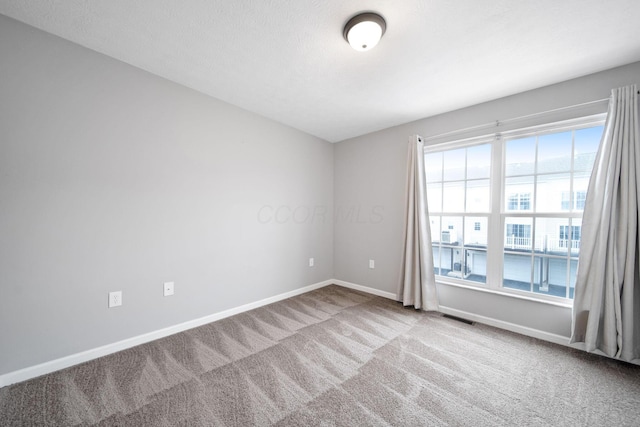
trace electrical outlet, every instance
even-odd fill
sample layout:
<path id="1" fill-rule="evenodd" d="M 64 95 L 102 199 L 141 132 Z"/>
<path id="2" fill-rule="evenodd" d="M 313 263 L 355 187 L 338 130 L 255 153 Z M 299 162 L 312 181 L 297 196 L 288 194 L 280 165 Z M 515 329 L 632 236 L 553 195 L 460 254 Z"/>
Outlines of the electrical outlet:
<path id="1" fill-rule="evenodd" d="M 116 291 L 112 292 L 109 292 L 109 298 L 108 307 L 110 308 L 123 305 L 122 304 L 122 291 Z"/>
<path id="2" fill-rule="evenodd" d="M 369 263 L 369 267 L 370 269 L 374 269 L 375 267 L 375 260 L 371 260 L 370 258 Z"/>
<path id="3" fill-rule="evenodd" d="M 163 286 L 163 292 L 165 297 L 168 296 L 174 295 L 174 282 L 165 282 Z"/>
<path id="4" fill-rule="evenodd" d="M 314 258 L 309 258 L 309 267 L 313 267 L 314 265 Z"/>

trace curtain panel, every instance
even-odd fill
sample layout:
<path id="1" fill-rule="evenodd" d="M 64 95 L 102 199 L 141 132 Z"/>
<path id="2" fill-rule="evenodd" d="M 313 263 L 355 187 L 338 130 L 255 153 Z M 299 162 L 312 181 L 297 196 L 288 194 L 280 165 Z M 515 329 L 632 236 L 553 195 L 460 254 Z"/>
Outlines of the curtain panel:
<path id="1" fill-rule="evenodd" d="M 426 190 L 426 180 L 424 162 L 424 143 L 421 137 L 415 135 L 410 138 L 408 150 L 406 197 L 403 252 L 401 273 L 396 300 L 403 302 L 403 306 L 413 306 L 417 309 L 430 310 L 438 310 L 438 305 L 433 260 L 433 255 L 428 212 Z"/>
<path id="2" fill-rule="evenodd" d="M 585 343 L 585 350 L 592 352 L 598 350 L 609 356 L 629 361 L 640 358 L 640 281 L 638 224 L 640 179 L 640 155 L 638 121 L 638 98 L 636 84 L 612 91 L 603 135 L 588 188 L 582 223 L 582 237 L 575 291 L 571 343 Z"/>

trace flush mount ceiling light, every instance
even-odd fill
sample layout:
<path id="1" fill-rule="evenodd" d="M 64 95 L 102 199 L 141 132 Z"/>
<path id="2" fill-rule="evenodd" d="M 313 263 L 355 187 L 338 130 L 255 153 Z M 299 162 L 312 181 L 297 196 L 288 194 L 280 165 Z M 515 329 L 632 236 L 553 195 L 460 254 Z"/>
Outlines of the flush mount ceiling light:
<path id="1" fill-rule="evenodd" d="M 344 28 L 343 35 L 345 39 L 356 51 L 366 51 L 376 46 L 384 33 L 386 29 L 386 22 L 380 15 L 373 13 L 362 13 L 355 16 L 348 21 Z"/>

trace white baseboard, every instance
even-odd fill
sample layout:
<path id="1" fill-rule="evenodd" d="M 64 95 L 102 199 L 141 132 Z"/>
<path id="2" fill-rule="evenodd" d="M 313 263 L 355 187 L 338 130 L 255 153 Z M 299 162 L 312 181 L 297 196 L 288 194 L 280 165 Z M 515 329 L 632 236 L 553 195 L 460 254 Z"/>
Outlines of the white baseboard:
<path id="1" fill-rule="evenodd" d="M 513 332 L 523 335 L 566 346 L 569 346 L 569 337 L 559 335 L 508 322 L 475 314 L 460 310 L 444 306 L 439 306 L 439 312 L 468 320 L 473 321 Z"/>
<path id="2" fill-rule="evenodd" d="M 480 323 L 534 338 L 576 349 L 586 351 L 583 343 L 570 344 L 570 338 L 568 337 L 543 331 L 528 327 L 496 319 L 440 305 L 438 311 L 441 313 Z M 329 282 L 337 285 L 394 300 L 396 300 L 396 295 L 392 293 L 365 286 L 339 280 L 334 280 Z M 611 358 L 611 357 L 596 349 L 593 353 L 606 357 Z M 629 363 L 640 365 L 640 359 L 634 359 Z"/>
<path id="3" fill-rule="evenodd" d="M 569 337 L 559 335 L 496 319 L 483 316 L 444 306 L 439 306 L 439 312 L 495 327 L 550 342 L 566 346 L 569 346 Z M 392 293 L 365 286 L 339 280 L 334 280 L 333 283 L 348 288 L 383 297 L 394 300 L 396 300 L 396 295 Z"/>
<path id="4" fill-rule="evenodd" d="M 374 295 L 383 297 L 389 299 L 396 300 L 396 296 L 394 293 L 383 291 L 373 288 L 344 281 L 338 280 L 333 280 L 332 283 L 343 287 L 360 291 Z"/>
<path id="5" fill-rule="evenodd" d="M 441 305 L 438 309 L 439 313 L 447 314 L 509 331 L 514 332 L 519 334 L 570 347 L 575 347 L 569 345 L 569 337 L 565 337 L 561 335 L 554 334 L 525 326 L 518 325 L 514 323 L 507 322 L 489 317 L 482 316 L 453 308 L 447 307 Z M 339 280 L 334 280 L 332 283 L 349 288 L 390 299 L 396 300 L 396 295 L 390 292 L 381 291 L 381 290 Z"/>
<path id="6" fill-rule="evenodd" d="M 276 302 L 336 283 L 333 279 L 321 282 L 254 302 L 165 328 L 110 344 L 74 354 L 26 368 L 0 375 L 0 388 L 16 383 L 24 381 L 59 370 L 63 369 L 120 351 L 206 324 Z"/>
<path id="7" fill-rule="evenodd" d="M 0 387 L 3 387 L 63 369 L 139 345 L 222 319 L 292 297 L 333 284 L 389 299 L 396 300 L 396 294 L 361 285 L 339 280 L 333 279 L 317 283 L 301 288 L 237 307 L 155 331 L 57 359 L 30 367 L 0 375 Z M 562 345 L 569 346 L 569 338 L 562 336 L 503 321 L 443 306 L 439 307 L 440 312 L 514 332 Z"/>

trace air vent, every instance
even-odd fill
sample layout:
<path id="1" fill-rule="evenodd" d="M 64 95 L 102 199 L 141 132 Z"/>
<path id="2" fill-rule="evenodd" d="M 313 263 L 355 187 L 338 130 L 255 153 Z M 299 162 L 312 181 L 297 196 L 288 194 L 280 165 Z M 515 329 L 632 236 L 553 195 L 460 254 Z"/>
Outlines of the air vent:
<path id="1" fill-rule="evenodd" d="M 446 314 L 444 314 L 443 317 L 457 321 L 463 323 L 470 325 L 473 325 L 474 323 L 474 322 L 469 320 Z"/>

